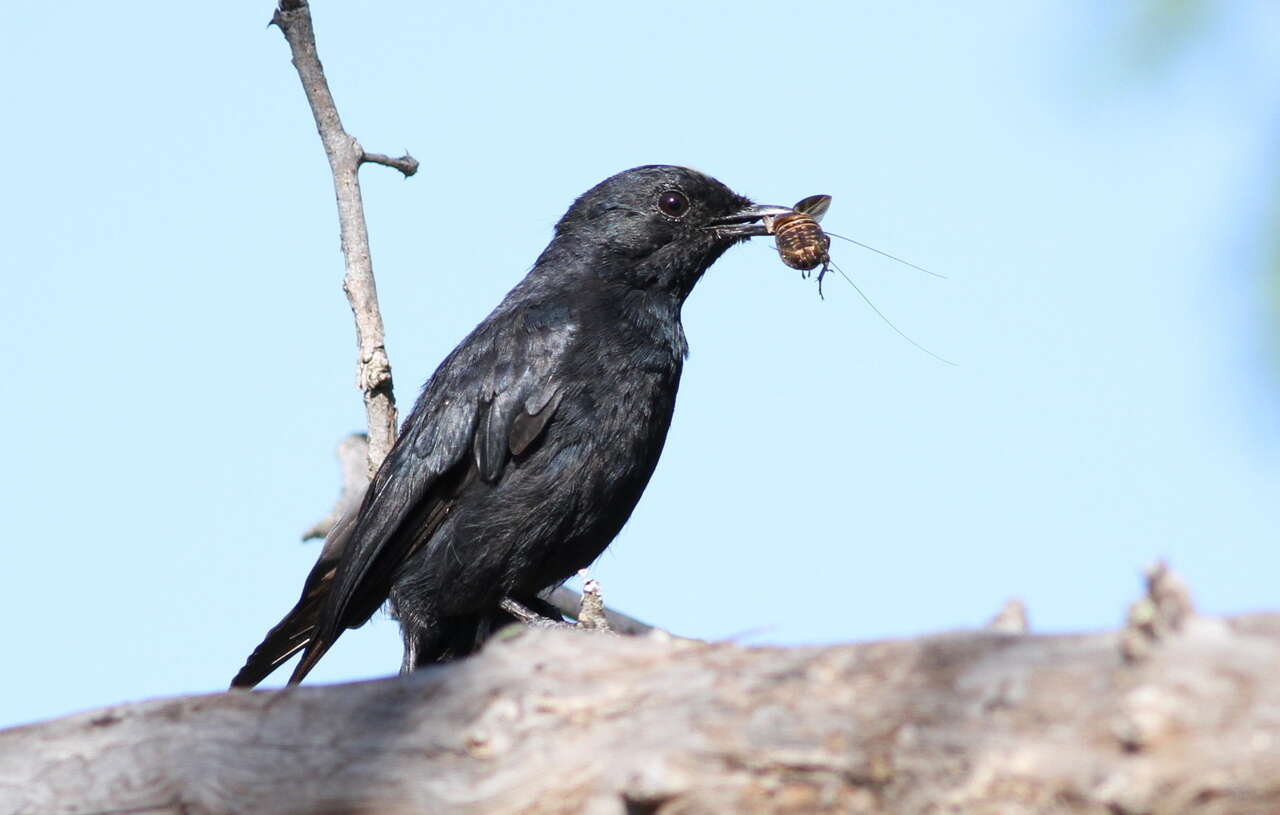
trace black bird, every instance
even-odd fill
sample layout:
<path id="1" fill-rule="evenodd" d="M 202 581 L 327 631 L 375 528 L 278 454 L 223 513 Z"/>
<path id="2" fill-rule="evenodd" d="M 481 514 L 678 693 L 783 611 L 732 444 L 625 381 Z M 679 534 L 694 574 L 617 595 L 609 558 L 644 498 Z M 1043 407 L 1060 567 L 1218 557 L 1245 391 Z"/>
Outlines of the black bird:
<path id="1" fill-rule="evenodd" d="M 551 242 L 527 275 L 489 316 L 449 354 L 427 383 L 358 509 L 332 531 L 296 605 L 266 637 L 233 680 L 232 687 L 252 687 L 300 650 L 304 653 L 289 682 L 299 683 L 346 629 L 360 626 L 389 598 L 404 638 L 403 671 L 473 651 L 491 628 L 507 618 L 498 606 L 505 597 L 543 608 L 536 595 L 589 565 L 611 542 L 631 513 L 654 470 L 667 435 L 687 347 L 680 307 L 701 276 L 732 244 L 765 232 L 760 219 L 789 213 L 791 208 L 753 204 L 714 179 L 684 167 L 643 166 L 610 177 L 578 198 L 557 225 Z"/>

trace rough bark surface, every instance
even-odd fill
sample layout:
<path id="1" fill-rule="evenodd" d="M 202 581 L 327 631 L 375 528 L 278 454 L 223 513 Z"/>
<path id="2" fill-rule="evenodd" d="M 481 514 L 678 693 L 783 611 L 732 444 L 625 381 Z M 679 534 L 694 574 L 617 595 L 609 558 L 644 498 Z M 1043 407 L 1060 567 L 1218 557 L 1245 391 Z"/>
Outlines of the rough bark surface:
<path id="1" fill-rule="evenodd" d="M 1253 815 L 1280 811 L 1280 614 L 1224 619 L 1191 618 L 1136 656 L 1123 642 L 1134 630 L 1062 637 L 971 631 L 922 639 L 819 648 L 748 648 L 652 636 L 633 638 L 535 629 L 495 639 L 475 658 L 414 675 L 347 685 L 229 693 L 124 705 L 0 732 L 0 813 L 524 813 L 895 813 L 1093 813 L 1115 815 L 1194 813 Z"/>

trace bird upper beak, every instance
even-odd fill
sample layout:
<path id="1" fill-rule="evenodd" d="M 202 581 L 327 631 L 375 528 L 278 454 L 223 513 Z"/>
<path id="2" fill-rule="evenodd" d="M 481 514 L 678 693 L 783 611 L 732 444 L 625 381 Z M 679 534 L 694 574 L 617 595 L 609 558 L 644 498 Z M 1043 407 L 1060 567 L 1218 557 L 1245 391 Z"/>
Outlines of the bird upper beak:
<path id="1" fill-rule="evenodd" d="M 749 237 L 770 234 L 761 219 L 794 213 L 793 207 L 761 204 L 753 204 L 729 215 L 709 221 L 708 228 L 714 229 L 722 235 L 736 237 Z"/>

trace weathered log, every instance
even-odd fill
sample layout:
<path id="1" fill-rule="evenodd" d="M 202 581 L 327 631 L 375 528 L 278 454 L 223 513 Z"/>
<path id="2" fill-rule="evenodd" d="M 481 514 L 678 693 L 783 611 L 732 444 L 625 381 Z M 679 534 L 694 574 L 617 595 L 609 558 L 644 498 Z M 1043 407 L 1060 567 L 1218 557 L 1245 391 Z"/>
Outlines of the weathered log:
<path id="1" fill-rule="evenodd" d="M 1108 813 L 1223 813 L 1251 815 L 1280 812 L 1280 613 L 1226 619 L 1187 618 L 1178 630 L 1136 626 L 1118 632 L 1055 636 L 976 632 L 835 647 L 749 648 L 652 636 L 635 638 L 533 630 L 497 638 L 472 659 L 407 676 L 354 684 L 218 694 L 123 705 L 0 732 L 0 813 L 180 812 L 185 813 L 663 813 Z M 1134 632 L 1153 632 L 1145 649 L 1132 648 Z"/>

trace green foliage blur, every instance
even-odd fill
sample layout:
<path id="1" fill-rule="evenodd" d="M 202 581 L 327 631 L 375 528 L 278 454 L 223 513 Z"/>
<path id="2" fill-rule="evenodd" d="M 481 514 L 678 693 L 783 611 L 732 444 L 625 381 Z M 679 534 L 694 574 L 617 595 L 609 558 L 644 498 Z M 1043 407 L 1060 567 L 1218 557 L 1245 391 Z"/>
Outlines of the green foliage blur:
<path id="1" fill-rule="evenodd" d="M 1247 3 L 1229 3 L 1218 0 L 1140 0 L 1132 4 L 1122 4 L 1111 7 L 1119 17 L 1116 22 L 1130 79 L 1155 81 L 1165 78 L 1189 62 L 1192 54 L 1220 33 L 1230 15 L 1244 13 Z M 1259 160 L 1258 178 L 1270 178 L 1269 193 L 1258 213 L 1241 212 L 1242 223 L 1256 223 L 1256 257 L 1260 259 L 1257 274 L 1260 310 L 1268 325 L 1266 353 L 1271 360 L 1271 366 L 1280 380 L 1280 146 Z M 1272 73 L 1272 81 L 1265 83 L 1257 103 L 1272 110 L 1272 120 L 1280 123 L 1280 87 Z M 1272 145 L 1280 145 L 1280 127 L 1273 125 Z M 1273 53 L 1280 53 L 1280 32 L 1275 33 Z"/>

